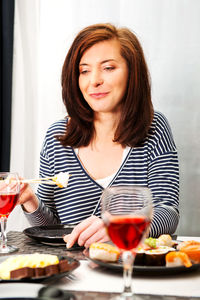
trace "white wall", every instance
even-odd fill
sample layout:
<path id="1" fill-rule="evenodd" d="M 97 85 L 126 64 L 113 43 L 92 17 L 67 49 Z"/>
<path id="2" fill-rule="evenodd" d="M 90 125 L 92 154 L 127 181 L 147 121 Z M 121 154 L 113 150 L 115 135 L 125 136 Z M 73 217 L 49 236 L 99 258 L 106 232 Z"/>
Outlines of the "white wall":
<path id="1" fill-rule="evenodd" d="M 200 127 L 199 123 L 200 97 L 200 20 L 199 16 L 200 8 L 200 0 L 83 0 L 16 0 L 15 17 L 15 36 L 13 90 L 13 98 L 14 106 L 12 120 L 12 139 L 11 168 L 27 178 L 38 175 L 39 161 L 39 153 L 46 129 L 51 123 L 65 115 L 65 111 L 62 103 L 61 94 L 60 78 L 63 61 L 74 36 L 79 30 L 89 24 L 101 22 L 111 22 L 117 25 L 126 26 L 134 30 L 142 43 L 152 77 L 152 92 L 154 107 L 164 113 L 170 122 L 179 153 L 180 167 L 180 204 L 181 218 L 178 233 L 186 235 L 200 235 L 200 203 L 199 199 L 200 191 Z M 27 226 L 19 209 L 16 208 L 9 220 L 10 229 L 13 225 L 17 215 L 21 217 L 15 227 L 20 229 Z"/>

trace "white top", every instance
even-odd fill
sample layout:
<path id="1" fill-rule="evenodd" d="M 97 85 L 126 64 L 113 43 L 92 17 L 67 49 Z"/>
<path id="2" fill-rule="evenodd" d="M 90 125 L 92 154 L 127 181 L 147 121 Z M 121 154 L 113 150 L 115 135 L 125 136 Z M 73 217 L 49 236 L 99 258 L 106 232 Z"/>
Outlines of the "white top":
<path id="1" fill-rule="evenodd" d="M 94 180 L 96 181 L 96 182 L 104 188 L 106 188 L 112 180 L 116 174 L 117 172 L 116 170 L 116 172 L 104 178 Z M 122 162 L 120 163 L 123 163 L 130 149 L 131 148 L 127 146 L 123 151 Z M 80 149 L 76 148 L 74 150 L 76 154 L 77 156 L 78 154 L 78 150 Z"/>

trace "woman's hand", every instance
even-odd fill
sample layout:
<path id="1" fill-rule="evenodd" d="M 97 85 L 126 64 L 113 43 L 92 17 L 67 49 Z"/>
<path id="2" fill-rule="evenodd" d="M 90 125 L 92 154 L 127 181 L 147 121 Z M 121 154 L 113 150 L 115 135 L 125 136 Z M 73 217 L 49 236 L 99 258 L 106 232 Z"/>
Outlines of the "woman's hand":
<path id="1" fill-rule="evenodd" d="M 80 245 L 78 246 L 83 246 L 87 248 L 93 243 L 96 242 L 104 242 L 109 241 L 109 238 L 106 232 L 103 221 L 99 218 L 95 216 L 91 216 L 83 221 L 74 228 L 71 234 L 66 235 L 63 239 L 67 244 L 67 248 L 71 248 L 76 241 Z"/>
<path id="2" fill-rule="evenodd" d="M 38 207 L 39 203 L 37 198 L 35 194 L 31 188 L 27 183 L 21 183 L 20 186 L 20 194 L 18 199 L 17 204 L 22 205 L 25 211 L 30 213 L 35 211 Z"/>

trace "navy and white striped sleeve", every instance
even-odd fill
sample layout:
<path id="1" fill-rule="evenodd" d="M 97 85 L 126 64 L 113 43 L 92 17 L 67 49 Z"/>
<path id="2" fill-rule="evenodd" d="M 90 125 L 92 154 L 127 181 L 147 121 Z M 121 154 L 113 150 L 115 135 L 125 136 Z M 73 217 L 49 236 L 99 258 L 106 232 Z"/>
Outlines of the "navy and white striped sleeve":
<path id="1" fill-rule="evenodd" d="M 43 184 L 45 183 L 38 185 L 38 189 L 36 195 L 39 201 L 39 205 L 36 211 L 35 211 L 31 213 L 24 212 L 30 224 L 35 226 L 40 225 L 58 224 L 60 221 L 58 217 L 54 199 L 54 187 L 53 185 Z M 54 176 L 54 168 L 52 163 L 52 159 L 50 159 L 48 151 L 48 148 L 53 148 L 48 145 L 52 139 L 51 134 L 49 134 L 51 131 L 51 127 L 47 132 L 42 148 L 40 155 L 40 177 L 49 177 Z"/>
<path id="2" fill-rule="evenodd" d="M 149 235 L 153 237 L 157 237 L 162 234 L 168 233 L 169 234 L 173 234 L 177 227 L 179 220 L 179 168 L 177 150 L 175 145 L 170 127 L 166 118 L 161 113 L 156 113 L 154 120 L 154 138 L 149 140 L 149 160 L 150 162 L 148 168 L 148 183 L 153 195 L 154 215 Z"/>

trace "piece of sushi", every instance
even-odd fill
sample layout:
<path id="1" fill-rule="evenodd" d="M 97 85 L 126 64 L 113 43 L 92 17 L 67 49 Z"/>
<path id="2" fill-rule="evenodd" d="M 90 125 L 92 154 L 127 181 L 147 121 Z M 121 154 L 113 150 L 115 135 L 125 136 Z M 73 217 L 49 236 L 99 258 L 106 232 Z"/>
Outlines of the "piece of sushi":
<path id="1" fill-rule="evenodd" d="M 194 245 L 186 245 L 186 246 L 181 248 L 181 251 L 187 254 L 190 259 L 193 263 L 200 263 L 200 245 L 192 244 Z"/>
<path id="2" fill-rule="evenodd" d="M 166 267 L 171 267 L 180 266 L 191 267 L 192 265 L 192 264 L 187 254 L 183 252 L 179 251 L 174 251 L 166 254 L 165 258 L 166 262 Z"/>
<path id="3" fill-rule="evenodd" d="M 144 245 L 148 245 L 151 248 L 157 248 L 161 246 L 165 246 L 172 247 L 174 246 L 174 242 L 171 237 L 171 236 L 167 234 L 162 234 L 164 235 L 159 236 L 159 238 L 155 239 L 157 238 L 148 237 L 150 238 L 145 239 L 144 243 L 146 244 Z"/>
<path id="4" fill-rule="evenodd" d="M 172 247 L 174 243 L 171 236 L 167 234 L 164 234 L 160 236 L 159 237 L 156 241 L 156 243 L 157 247 L 161 246 L 165 246 Z"/>
<path id="5" fill-rule="evenodd" d="M 145 263 L 145 249 L 141 246 L 139 246 L 136 251 L 136 254 L 134 262 L 135 265 L 144 265 Z"/>
<path id="6" fill-rule="evenodd" d="M 200 242 L 193 240 L 187 240 L 189 241 L 185 241 L 178 244 L 177 249 L 178 250 L 182 250 L 182 248 L 187 247 L 185 246 L 198 245 L 200 246 Z"/>
<path id="7" fill-rule="evenodd" d="M 109 244 L 105 243 L 96 242 L 96 243 L 91 244 L 89 248 L 89 254 L 90 258 L 99 260 L 109 262 L 115 262 L 119 259 L 120 253 L 119 249 Z"/>
<path id="8" fill-rule="evenodd" d="M 60 172 L 60 173 L 53 177 L 52 180 L 55 182 L 57 186 L 61 188 L 66 187 L 67 187 L 69 178 L 70 176 L 68 172 Z"/>
<path id="9" fill-rule="evenodd" d="M 165 258 L 168 252 L 169 253 L 170 251 L 174 251 L 174 248 L 166 246 L 161 246 L 154 249 L 146 250 L 145 253 L 145 265 L 150 266 L 165 266 Z"/>

